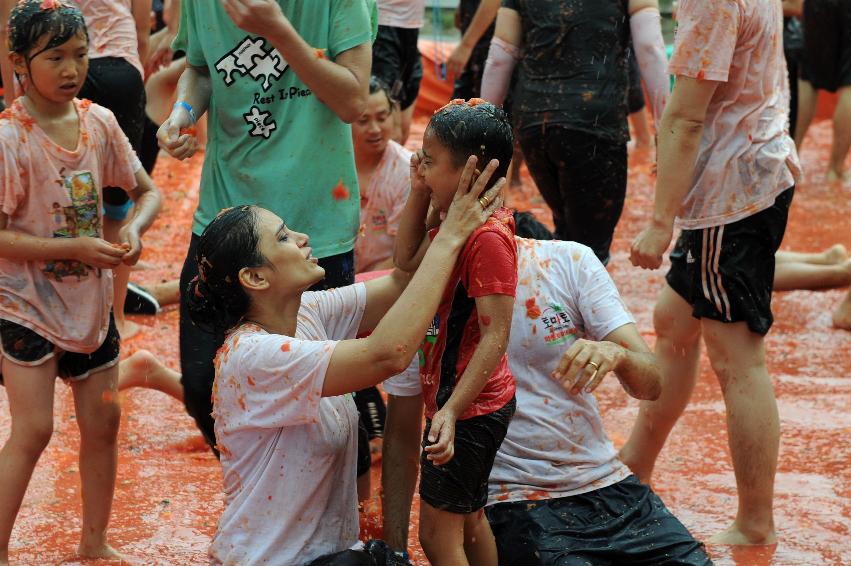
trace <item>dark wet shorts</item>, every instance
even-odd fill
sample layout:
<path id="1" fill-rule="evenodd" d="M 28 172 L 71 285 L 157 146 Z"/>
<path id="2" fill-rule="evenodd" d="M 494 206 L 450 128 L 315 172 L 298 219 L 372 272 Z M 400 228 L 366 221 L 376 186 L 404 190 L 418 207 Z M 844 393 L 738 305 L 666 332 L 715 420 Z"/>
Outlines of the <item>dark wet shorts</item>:
<path id="1" fill-rule="evenodd" d="M 109 328 L 105 340 L 97 350 L 88 354 L 68 352 L 57 349 L 50 341 L 28 328 L 10 321 L 0 319 L 0 347 L 2 347 L 2 355 L 18 365 L 36 367 L 41 365 L 54 356 L 58 358 L 58 377 L 72 381 L 80 381 L 97 372 L 111 367 L 118 363 L 120 352 L 120 339 L 112 314 L 110 314 Z M 0 383 L 2 383 L 2 375 L 0 375 Z"/>
<path id="2" fill-rule="evenodd" d="M 851 86 L 851 3 L 847 0 L 807 0 L 804 4 L 804 49 L 801 64 L 801 78 L 811 83 L 814 88 L 834 92 L 840 88 Z"/>
<path id="3" fill-rule="evenodd" d="M 408 109 L 416 100 L 423 74 L 421 56 L 418 49 L 418 41 L 419 29 L 400 28 L 380 25 L 373 45 L 372 68 L 372 75 L 382 79 L 391 89 L 390 93 L 391 98 L 399 103 L 401 110 Z"/>
<path id="4" fill-rule="evenodd" d="M 673 565 L 689 565 L 700 566 L 712 564 L 701 543 L 696 540 L 650 488 L 631 476 L 613 485 L 580 495 L 543 500 L 498 503 L 486 508 L 485 512 L 496 540 L 500 566 Z"/>
<path id="5" fill-rule="evenodd" d="M 634 51 L 632 48 L 628 60 L 628 78 L 629 78 L 627 99 L 628 107 L 628 112 L 631 114 L 642 110 L 645 106 L 645 100 L 643 94 L 643 90 L 640 71 Z"/>
<path id="6" fill-rule="evenodd" d="M 346 550 L 316 558 L 305 566 L 409 566 L 409 561 L 399 556 L 385 543 L 379 540 L 371 540 L 364 544 L 364 550 Z"/>
<path id="7" fill-rule="evenodd" d="M 468 514 L 483 508 L 487 501 L 487 484 L 496 454 L 507 432 L 508 426 L 516 408 L 516 401 L 513 397 L 506 405 L 492 413 L 457 421 L 456 425 L 454 445 L 454 457 L 444 465 L 437 466 L 426 458 L 427 454 L 424 450 L 421 455 L 421 472 L 419 489 L 421 500 L 438 509 L 460 514 Z M 430 444 L 427 439 L 432 420 L 427 419 L 423 440 L 423 449 Z"/>
<path id="8" fill-rule="evenodd" d="M 772 206 L 751 216 L 730 224 L 695 230 L 683 230 L 670 256 L 672 265 L 666 276 L 667 284 L 693 307 L 692 316 L 730 323 L 745 321 L 752 332 L 765 336 L 773 323 L 771 304 L 775 266 L 775 254 L 783 238 L 794 191 L 794 186 L 779 195 Z"/>

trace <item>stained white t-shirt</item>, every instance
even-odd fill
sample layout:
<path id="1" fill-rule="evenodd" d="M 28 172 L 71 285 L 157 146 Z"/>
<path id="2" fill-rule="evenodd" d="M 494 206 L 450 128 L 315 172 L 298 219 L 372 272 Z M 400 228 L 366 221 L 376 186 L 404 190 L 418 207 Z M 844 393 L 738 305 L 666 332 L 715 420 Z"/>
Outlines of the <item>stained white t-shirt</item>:
<path id="1" fill-rule="evenodd" d="M 634 322 L 608 273 L 590 249 L 576 242 L 532 240 L 518 237 L 518 284 L 508 348 L 508 363 L 516 381 L 517 408 L 495 461 L 489 480 L 489 504 L 510 501 L 563 497 L 603 488 L 629 477 L 630 471 L 617 459 L 615 449 L 605 432 L 593 394 L 571 395 L 549 377 L 564 353 L 579 337 L 598 341 L 623 325 Z M 416 375 L 411 371 L 384 382 L 383 387 L 387 393 L 402 396 L 416 395 Z"/>
<path id="2" fill-rule="evenodd" d="M 378 21 L 379 25 L 411 29 L 420 29 L 423 25 L 424 15 L 426 2 L 423 0 L 378 0 L 378 6 L 379 16 Z"/>
<path id="3" fill-rule="evenodd" d="M 249 566 L 263 564 L 302 565 L 320 556 L 357 546 L 359 530 L 356 488 L 357 410 L 351 396 L 321 397 L 327 367 L 338 340 L 355 338 L 364 310 L 367 295 L 363 283 L 334 290 L 303 294 L 295 338 L 269 333 L 255 324 L 245 324 L 229 334 L 216 359 L 216 376 L 213 395 L 216 438 L 223 470 L 225 506 L 209 551 L 212 564 Z"/>

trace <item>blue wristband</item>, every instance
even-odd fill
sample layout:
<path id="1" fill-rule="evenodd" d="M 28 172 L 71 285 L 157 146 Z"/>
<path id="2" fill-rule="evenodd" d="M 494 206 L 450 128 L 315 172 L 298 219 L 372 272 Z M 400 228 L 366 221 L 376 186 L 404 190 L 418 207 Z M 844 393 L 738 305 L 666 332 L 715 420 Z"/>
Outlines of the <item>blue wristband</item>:
<path id="1" fill-rule="evenodd" d="M 184 101 L 179 100 L 174 104 L 173 109 L 175 109 L 179 107 L 184 109 L 188 112 L 193 125 L 197 122 L 197 118 L 195 114 L 194 110 L 191 105 Z"/>

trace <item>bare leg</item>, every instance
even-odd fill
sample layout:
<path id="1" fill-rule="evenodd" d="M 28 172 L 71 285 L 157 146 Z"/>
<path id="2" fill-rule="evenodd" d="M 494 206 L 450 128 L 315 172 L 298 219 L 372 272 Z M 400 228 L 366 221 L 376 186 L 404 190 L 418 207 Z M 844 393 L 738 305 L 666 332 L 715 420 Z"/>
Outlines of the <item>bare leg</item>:
<path id="1" fill-rule="evenodd" d="M 632 131 L 634 135 L 636 151 L 648 151 L 652 149 L 653 139 L 650 133 L 647 119 L 646 108 L 642 107 L 641 109 L 633 113 L 629 114 L 629 121 L 632 127 Z"/>
<path id="2" fill-rule="evenodd" d="M 48 444 L 53 432 L 53 410 L 54 388 L 57 370 L 55 357 L 38 367 L 28 367 L 15 364 L 7 359 L 0 361 L 11 414 L 11 434 L 0 452 L 0 476 L 3 480 L 3 487 L 0 491 L 0 565 L 9 564 L 8 548 L 12 530 L 34 468 L 42 452 Z"/>
<path id="3" fill-rule="evenodd" d="M 840 287 L 851 285 L 851 260 L 846 260 L 843 264 L 828 265 L 809 263 L 785 262 L 777 262 L 774 277 L 774 291 L 780 291 L 803 289 L 814 290 Z"/>
<path id="4" fill-rule="evenodd" d="M 851 330 L 851 290 L 846 295 L 843 301 L 834 313 L 832 318 L 834 326 L 841 329 Z"/>
<path id="5" fill-rule="evenodd" d="M 358 501 L 361 502 L 365 501 L 371 497 L 372 490 L 371 481 L 371 472 L 369 469 L 367 472 L 357 477 L 357 483 L 356 487 L 358 496 Z"/>
<path id="6" fill-rule="evenodd" d="M 802 149 L 803 141 L 809 127 L 815 115 L 818 97 L 818 93 L 813 87 L 811 83 L 799 78 L 798 87 L 799 103 L 795 137 L 794 141 L 799 151 Z"/>
<path id="7" fill-rule="evenodd" d="M 77 554 L 84 558 L 122 558 L 120 554 L 108 545 L 106 533 L 109 521 L 115 486 L 117 463 L 117 439 L 121 412 L 117 397 L 118 365 L 92 374 L 82 381 L 72 382 L 77 420 L 81 435 L 80 454 L 80 469 L 83 507 L 81 539 Z"/>
<path id="8" fill-rule="evenodd" d="M 121 361 L 119 365 L 118 390 L 122 391 L 134 387 L 142 387 L 163 392 L 183 403 L 183 388 L 180 382 L 180 374 L 165 365 L 153 354 L 146 350 L 139 350 L 127 359 Z"/>
<path id="9" fill-rule="evenodd" d="M 124 312 L 127 290 L 127 284 L 130 277 L 131 267 L 121 264 L 113 270 L 114 278 L 113 285 L 114 289 L 113 308 L 115 321 L 119 334 L 123 340 L 129 339 L 139 332 L 139 326 L 131 321 L 126 320 Z M 123 223 L 117 220 L 106 217 L 104 217 L 104 236 L 106 240 L 113 243 L 118 242 L 118 235 Z"/>
<path id="10" fill-rule="evenodd" d="M 840 244 L 836 244 L 820 252 L 810 253 L 779 250 L 775 253 L 775 260 L 777 264 L 788 262 L 804 263 L 825 265 L 840 264 L 844 262 L 848 259 L 848 254 L 844 245 Z"/>
<path id="11" fill-rule="evenodd" d="M 700 350 L 700 322 L 691 315 L 691 306 L 666 284 L 654 309 L 654 324 L 657 335 L 655 350 L 662 372 L 662 393 L 657 401 L 642 401 L 638 417 L 628 440 L 620 452 L 620 457 L 642 482 L 649 484 L 656 460 L 670 432 L 687 405 L 697 379 Z"/>
<path id="12" fill-rule="evenodd" d="M 179 279 L 153 285 L 145 288 L 154 296 L 160 306 L 164 306 L 178 303 L 180 295 L 180 286 Z"/>
<path id="13" fill-rule="evenodd" d="M 773 492 L 779 445 L 779 419 L 772 382 L 767 372 L 763 337 L 750 331 L 745 322 L 727 323 L 702 319 L 702 328 L 710 360 L 720 383 L 726 406 L 729 443 L 736 479 L 739 501 L 736 519 L 729 529 L 712 537 L 711 543 L 740 545 L 747 544 L 773 544 L 776 540 L 773 517 Z"/>
<path id="14" fill-rule="evenodd" d="M 464 531 L 464 549 L 471 566 L 496 566 L 498 562 L 497 549 L 494 536 L 482 509 L 465 516 Z"/>
<path id="15" fill-rule="evenodd" d="M 464 547 L 464 527 L 466 515 L 453 513 L 436 509 L 424 501 L 421 501 L 419 539 L 426 556 L 433 566 L 469 566 Z"/>
<path id="16" fill-rule="evenodd" d="M 845 160 L 851 147 L 851 87 L 845 87 L 838 90 L 838 99 L 833 118 L 833 139 L 827 179 L 829 182 L 842 181 L 845 175 Z"/>

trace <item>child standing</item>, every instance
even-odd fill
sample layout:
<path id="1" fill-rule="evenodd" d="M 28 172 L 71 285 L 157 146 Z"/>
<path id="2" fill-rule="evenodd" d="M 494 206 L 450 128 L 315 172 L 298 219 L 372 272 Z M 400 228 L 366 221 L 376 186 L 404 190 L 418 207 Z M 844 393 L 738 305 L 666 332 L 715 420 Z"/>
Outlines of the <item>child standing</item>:
<path id="1" fill-rule="evenodd" d="M 421 464 L 421 498 L 420 543 L 434 565 L 457 564 L 497 565 L 497 557 L 494 539 L 482 510 L 487 500 L 487 479 L 515 408 L 515 384 L 505 355 L 517 282 L 513 216 L 510 211 L 501 207 L 468 239 L 448 283 L 436 315 L 422 347 L 421 376 L 427 420 Z M 467 157 L 474 154 L 482 164 L 498 159 L 496 178 L 505 176 L 513 153 L 513 133 L 503 111 L 479 99 L 453 101 L 433 116 L 426 131 L 421 152 L 412 158 L 411 194 L 401 220 L 394 257 L 400 269 L 415 270 L 438 230 L 439 220 L 451 203 Z M 488 206 L 487 198 L 481 197 L 482 207 Z"/>
<path id="2" fill-rule="evenodd" d="M 61 1 L 23 0 L 14 7 L 9 22 L 9 40 L 12 62 L 26 94 L 0 116 L 0 365 L 0 375 L 7 392 L 12 420 L 12 433 L 0 453 L 0 474 L 5 484 L 0 493 L 0 564 L 8 564 L 8 546 L 14 522 L 36 462 L 51 438 L 54 381 L 57 374 L 71 382 L 81 436 L 80 461 L 83 501 L 82 531 L 78 554 L 86 558 L 116 558 L 120 555 L 107 544 L 106 534 L 115 482 L 120 409 L 115 394 L 120 341 L 112 316 L 112 269 L 121 264 L 135 264 L 141 252 L 140 235 L 150 226 L 159 208 L 159 196 L 112 115 L 107 109 L 75 98 L 85 80 L 88 64 L 88 38 L 83 16 L 75 5 Z M 102 238 L 103 186 L 125 187 L 136 204 L 135 214 L 121 230 L 119 244 L 112 245 Z"/>

